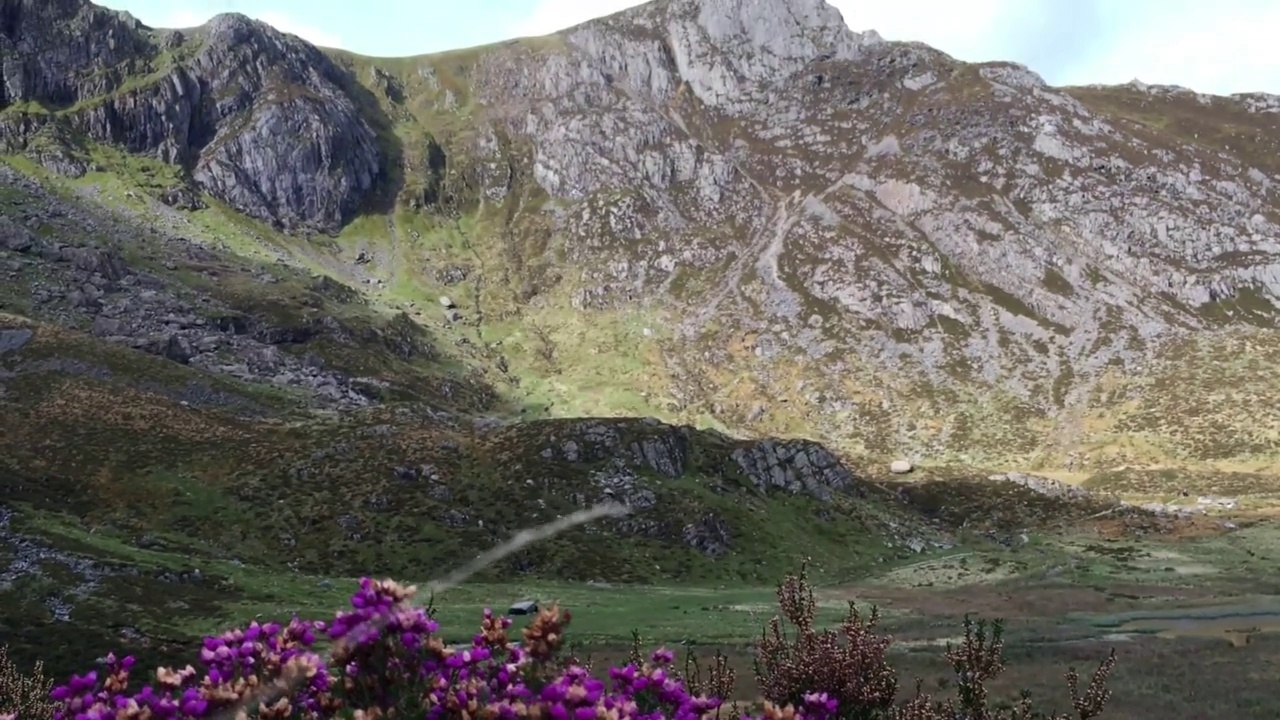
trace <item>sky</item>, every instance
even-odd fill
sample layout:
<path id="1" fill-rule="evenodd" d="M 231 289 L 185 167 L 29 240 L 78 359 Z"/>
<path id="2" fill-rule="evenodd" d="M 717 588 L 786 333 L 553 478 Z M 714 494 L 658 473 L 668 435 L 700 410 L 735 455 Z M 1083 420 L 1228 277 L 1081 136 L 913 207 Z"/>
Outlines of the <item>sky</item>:
<path id="1" fill-rule="evenodd" d="M 1009 60 L 1025 64 L 1055 85 L 1126 82 L 1135 79 L 1152 84 L 1175 84 L 1214 94 L 1262 91 L 1280 94 L 1280 40 L 1273 30 L 1280 27 L 1280 0 L 829 0 L 841 11 L 847 24 L 855 31 L 874 29 L 887 39 L 922 41 L 965 61 Z M 127 11 L 153 27 L 192 27 L 221 12 L 241 12 L 317 44 L 377 56 L 413 55 L 487 43 L 520 36 L 544 34 L 638 4 L 637 0 L 205 0 L 95 0 L 100 4 Z"/>

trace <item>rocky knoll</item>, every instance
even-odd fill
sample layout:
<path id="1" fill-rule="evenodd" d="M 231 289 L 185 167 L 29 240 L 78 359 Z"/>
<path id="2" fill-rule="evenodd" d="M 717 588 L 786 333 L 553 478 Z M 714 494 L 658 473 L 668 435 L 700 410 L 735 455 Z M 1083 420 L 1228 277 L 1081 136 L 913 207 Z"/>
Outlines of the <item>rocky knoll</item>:
<path id="1" fill-rule="evenodd" d="M 195 31 L 152 31 L 129 16 L 77 0 L 5 0 L 0 28 L 0 54 L 3 58 L 4 107 L 19 106 L 28 111 L 7 116 L 0 135 L 17 148 L 38 141 L 39 133 L 114 144 L 133 152 L 150 154 L 186 169 L 196 186 L 251 216 L 291 229 L 333 229 L 349 218 L 381 178 L 386 151 L 346 90 L 349 78 L 315 47 L 240 15 L 223 15 Z M 92 161 L 75 155 L 73 141 L 70 156 L 55 152 L 49 160 L 64 171 L 84 173 Z"/>
<path id="2" fill-rule="evenodd" d="M 383 547 L 405 572 L 424 556 L 409 550 L 418 534 L 433 539 L 428 554 L 440 562 L 463 562 L 479 546 L 500 541 L 523 527 L 609 500 L 626 503 L 632 514 L 597 526 L 623 540 L 607 550 L 608 562 L 578 563 L 580 552 L 524 555 L 510 567 L 520 572 L 616 580 L 652 572 L 643 554 L 656 551 L 675 562 L 668 574 L 692 573 L 699 562 L 734 552 L 746 568 L 760 562 L 766 543 L 749 513 L 765 512 L 775 499 L 788 498 L 798 516 L 778 519 L 774 533 L 799 533 L 811 513 L 827 522 L 841 556 L 852 537 L 871 553 L 915 553 L 945 534 L 884 493 L 868 497 L 868 483 L 819 443 L 801 440 L 746 440 L 648 418 L 572 419 L 511 422 L 500 417 L 516 413 L 483 377 L 456 367 L 457 352 L 405 314 L 380 314 L 356 289 L 279 264 L 263 266 L 158 227 L 135 224 L 93 194 L 60 195 L 0 166 L 0 476 L 6 506 L 23 514 L 36 510 L 117 527 L 148 548 L 170 533 L 202 538 L 200 551 L 255 564 L 278 563 L 309 572 L 359 571 L 364 547 Z M 171 493 L 170 480 L 199 489 L 204 504 L 247 512 L 240 525 L 271 536 L 245 545 L 220 521 L 188 515 Z M 319 549 L 340 546 L 354 551 L 349 563 Z M 291 506 L 286 518 L 265 510 L 281 503 Z M 403 521 L 415 527 L 413 537 L 402 535 Z M 166 509 L 144 507 L 161 496 Z M 132 489 L 110 498 L 116 484 Z M 107 484 L 82 483 L 90 475 Z"/>

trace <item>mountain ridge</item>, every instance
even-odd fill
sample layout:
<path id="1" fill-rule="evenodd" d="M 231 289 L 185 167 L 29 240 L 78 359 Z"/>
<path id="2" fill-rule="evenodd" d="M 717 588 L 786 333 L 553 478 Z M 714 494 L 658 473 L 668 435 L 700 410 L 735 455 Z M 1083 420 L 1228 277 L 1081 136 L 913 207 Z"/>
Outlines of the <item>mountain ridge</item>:
<path id="1" fill-rule="evenodd" d="M 497 245 L 500 282 L 478 290 L 499 313 L 616 312 L 664 327 L 652 371 L 681 419 L 711 416 L 749 432 L 804 432 L 856 452 L 1056 463 L 1100 449 L 1106 463 L 1127 460 L 1115 431 L 1078 443 L 1083 414 L 1116 425 L 1111 407 L 1096 407 L 1099 383 L 1118 374 L 1138 397 L 1148 369 L 1178 363 L 1158 348 L 1224 331 L 1271 340 L 1277 291 L 1275 171 L 1258 152 L 1242 164 L 1219 129 L 1142 112 L 1154 105 L 1227 118 L 1246 144 L 1275 147 L 1268 95 L 1219 98 L 1144 86 L 1051 88 L 1027 68 L 1009 63 L 964 64 L 919 43 L 891 43 L 849 30 L 837 10 L 818 0 L 773 4 L 653 2 L 549 35 L 413 58 L 377 59 L 315 48 L 241 16 L 225 15 L 190 33 L 154 30 L 78 1 L 46 6 L 144 34 L 151 49 L 142 80 L 121 71 L 111 91 L 98 78 L 71 95 L 84 107 L 21 107 L 36 94 L 7 90 L 2 132 L 10 147 L 71 176 L 88 172 L 98 144 L 150 155 L 177 170 L 156 193 L 171 204 L 196 208 L 206 195 L 292 233 L 326 233 L 372 245 L 395 244 L 397 212 L 418 211 L 436 226 L 470 222 L 472 239 Z M 1211 461 L 1156 426 L 1146 407 L 1118 422 L 1164 446 L 1146 460 Z M 795 376 L 804 408 L 771 422 L 751 396 Z M 362 239 L 350 224 L 385 215 L 390 229 Z M 974 436 L 993 411 L 1001 437 Z M 858 439 L 839 428 L 851 423 L 878 436 Z M 717 370 L 735 363 L 750 369 L 735 379 Z M 344 241 L 336 268 L 360 252 Z M 944 419 L 929 429 L 901 414 Z M 35 5 L 10 1 L 20 16 Z"/>

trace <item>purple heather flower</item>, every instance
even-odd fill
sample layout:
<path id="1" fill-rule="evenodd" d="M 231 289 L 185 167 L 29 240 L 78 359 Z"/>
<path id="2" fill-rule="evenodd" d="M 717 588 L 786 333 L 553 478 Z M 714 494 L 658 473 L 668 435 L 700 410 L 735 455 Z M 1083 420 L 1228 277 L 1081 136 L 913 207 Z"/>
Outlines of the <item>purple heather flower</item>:
<path id="1" fill-rule="evenodd" d="M 661 647 L 653 652 L 651 657 L 653 662 L 660 665 L 667 665 L 673 663 L 675 659 L 675 653 L 669 650 L 665 647 Z"/>
<path id="2" fill-rule="evenodd" d="M 154 720 L 197 720 L 226 707 L 206 699 L 201 688 L 252 675 L 265 682 L 265 668 L 280 667 L 295 658 L 304 658 L 316 669 L 292 697 L 293 705 L 306 720 L 331 720 L 326 698 L 330 690 L 341 697 L 345 685 L 331 681 L 339 669 L 327 667 L 318 655 L 305 649 L 314 643 L 316 632 L 355 641 L 355 653 L 340 671 L 351 677 L 360 677 L 373 657 L 379 657 L 376 677 L 399 678 L 396 686 L 376 689 L 374 696 L 389 704 L 397 701 L 395 691 L 405 684 L 414 685 L 428 705 L 425 718 L 448 716 L 448 701 L 466 705 L 475 701 L 501 718 L 518 718 L 513 702 L 537 705 L 549 716 L 566 720 L 593 719 L 603 710 L 622 717 L 661 720 L 699 720 L 720 706 L 719 699 L 691 697 L 686 688 L 664 668 L 674 662 L 674 653 L 662 647 L 651 655 L 654 665 L 642 670 L 631 665 L 607 669 L 612 689 L 580 665 L 564 669 L 559 676 L 531 688 L 524 681 L 531 658 L 517 646 L 506 646 L 506 652 L 496 654 L 479 633 L 470 646 L 440 659 L 425 651 L 427 642 L 440 627 L 420 609 L 400 604 L 391 590 L 362 577 L 359 590 L 351 596 L 351 610 L 337 613 L 331 623 L 305 621 L 295 616 L 288 624 L 251 622 L 247 627 L 205 638 L 198 654 L 204 673 L 168 672 L 166 685 L 144 687 L 133 693 L 108 691 L 100 687 L 96 672 L 74 677 L 52 692 L 56 720 L 115 720 L 117 713 L 148 712 Z M 823 694 L 805 698 L 804 716 L 827 719 L 835 706 Z M 133 657 L 118 661 L 113 654 L 106 661 L 112 675 L 133 667 Z M 483 614 L 488 628 L 497 620 L 503 628 L 511 626 L 511 617 L 496 618 L 491 608 Z M 647 690 L 646 702 L 658 705 L 642 715 L 633 696 Z M 375 656 L 362 649 L 380 646 Z"/>

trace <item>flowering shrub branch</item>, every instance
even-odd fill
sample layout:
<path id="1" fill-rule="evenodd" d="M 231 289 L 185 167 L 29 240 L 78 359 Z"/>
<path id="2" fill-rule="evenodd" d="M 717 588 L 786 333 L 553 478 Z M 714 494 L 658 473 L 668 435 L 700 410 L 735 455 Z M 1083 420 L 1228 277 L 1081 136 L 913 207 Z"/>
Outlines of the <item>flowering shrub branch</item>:
<path id="1" fill-rule="evenodd" d="M 904 703 L 895 703 L 898 678 L 885 657 L 893 638 L 874 632 L 878 617 L 875 607 L 865 620 L 850 601 L 847 617 L 838 629 L 818 630 L 814 626 L 817 604 L 803 565 L 798 575 L 788 577 L 778 586 L 777 599 L 783 617 L 772 618 L 757 647 L 756 674 L 766 705 L 767 718 L 818 717 L 864 720 L 1073 720 L 1071 715 L 1051 716 L 1036 711 L 1025 694 L 1010 709 L 991 709 L 986 684 L 1004 671 L 1002 625 L 964 618 L 964 638 L 959 647 L 948 646 L 945 657 L 952 664 L 958 696 L 941 702 L 924 693 L 918 680 L 914 697 Z M 1065 674 L 1076 719 L 1087 720 L 1099 716 L 1111 696 L 1105 683 L 1116 662 L 1114 649 L 1095 672 L 1087 688 L 1081 693 L 1077 671 L 1071 669 Z M 790 638 L 783 629 L 783 619 L 794 629 Z"/>
<path id="2" fill-rule="evenodd" d="M 799 575 L 787 577 L 779 586 L 777 596 L 782 617 L 774 617 L 767 626 L 757 647 L 755 670 L 761 693 L 773 705 L 800 707 L 816 701 L 816 693 L 841 709 L 840 716 L 851 718 L 875 717 L 893 704 L 897 691 L 897 677 L 885 658 L 892 639 L 874 633 L 879 613 L 873 608 L 869 618 L 863 618 L 850 601 L 845 620 L 838 629 L 819 630 L 814 626 L 817 604 L 806 576 L 807 564 L 802 566 Z M 795 629 L 789 638 L 783 628 L 784 619 Z"/>
<path id="3" fill-rule="evenodd" d="M 365 578 L 351 600 L 351 609 L 337 613 L 330 623 L 293 618 L 289 623 L 257 623 L 205 639 L 196 663 L 179 669 L 159 668 L 151 685 L 136 687 L 129 673 L 135 660 L 108 655 L 103 669 L 76 676 L 52 691 L 52 720 L 297 720 L 421 718 L 572 720 L 638 718 L 684 720 L 719 717 L 735 682 L 726 658 L 718 654 L 705 677 L 695 660 L 680 674 L 673 669 L 674 653 L 662 648 L 644 657 L 637 650 L 626 666 L 610 668 L 601 679 L 577 661 L 560 658 L 571 614 L 554 605 L 539 612 L 514 644 L 508 635 L 512 620 L 486 609 L 470 645 L 447 647 L 427 609 L 411 604 L 416 588 Z M 1000 627 L 966 621 L 964 643 L 946 653 L 957 675 L 958 697 L 939 702 L 920 692 L 906 702 L 895 704 L 897 679 L 885 656 L 892 638 L 875 633 L 876 612 L 865 620 L 853 609 L 837 629 L 818 630 L 814 625 L 815 601 L 803 571 L 778 586 L 779 609 L 794 632 L 787 634 L 780 617 L 771 621 L 758 646 L 756 672 L 765 703 L 757 717 L 772 720 L 833 720 L 846 718 L 896 720 L 1026 720 L 1036 716 L 1025 698 L 1010 710 L 989 710 L 985 684 L 1003 669 Z M 1066 676 L 1078 719 L 1095 718 L 1109 698 L 1104 682 L 1115 661 L 1114 652 L 1100 667 L 1082 693 L 1074 670 Z M 19 720 L 46 720 L 37 708 L 18 707 Z M 318 651 L 326 641 L 332 644 L 326 657 Z"/>
<path id="4" fill-rule="evenodd" d="M 133 659 L 108 656 L 104 671 L 77 676 L 52 691 L 53 720 L 175 720 L 223 718 L 273 720 L 348 717 L 365 720 L 388 717 L 459 718 L 557 718 L 582 717 L 691 719 L 705 717 L 719 706 L 719 700 L 689 694 L 670 670 L 675 654 L 660 648 L 642 664 L 609 669 L 607 685 L 576 663 L 562 668 L 553 661 L 562 646 L 571 615 L 555 606 L 541 610 L 524 632 L 520 645 L 511 643 L 506 633 L 512 621 L 486 610 L 479 630 L 468 647 L 449 647 L 438 637 L 438 624 L 410 601 L 416 589 L 365 578 L 351 600 L 352 610 L 338 613 L 330 623 L 293 620 L 286 624 L 258 624 L 205 639 L 197 667 L 157 670 L 155 684 L 132 690 L 130 675 Z M 326 660 L 314 650 L 323 635 L 336 643 Z"/>
<path id="5" fill-rule="evenodd" d="M 54 683 L 45 677 L 42 664 L 38 663 L 30 672 L 22 672 L 8 655 L 7 648 L 0 646 L 0 718 L 19 716 L 41 720 L 52 715 L 52 707 L 49 695 Z"/>

